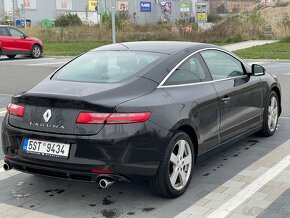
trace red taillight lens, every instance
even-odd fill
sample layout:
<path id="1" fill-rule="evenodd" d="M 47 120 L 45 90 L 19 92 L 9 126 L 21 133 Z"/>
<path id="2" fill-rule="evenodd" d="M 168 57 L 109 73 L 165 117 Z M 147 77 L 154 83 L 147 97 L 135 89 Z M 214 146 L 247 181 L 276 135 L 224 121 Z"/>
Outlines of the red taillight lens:
<path id="1" fill-rule="evenodd" d="M 128 113 L 111 113 L 113 114 L 105 113 L 87 113 L 81 112 L 78 117 L 77 119 L 77 123 L 82 124 L 122 124 L 137 123 L 144 122 L 148 120 L 151 114 L 150 112 L 146 112 Z"/>
<path id="2" fill-rule="evenodd" d="M 111 114 L 107 113 L 87 113 L 81 112 L 78 117 L 77 119 L 77 123 L 82 124 L 102 124 L 106 121 L 107 117 Z"/>
<path id="3" fill-rule="evenodd" d="M 15 116 L 24 117 L 25 108 L 22 106 L 10 103 L 7 107 L 7 109 L 8 113 Z"/>
<path id="4" fill-rule="evenodd" d="M 134 123 L 138 123 L 147 121 L 151 114 L 150 112 L 145 112 L 139 113 L 140 112 L 136 113 L 114 113 L 112 114 L 108 117 L 106 122 L 109 124 L 119 124 Z"/>

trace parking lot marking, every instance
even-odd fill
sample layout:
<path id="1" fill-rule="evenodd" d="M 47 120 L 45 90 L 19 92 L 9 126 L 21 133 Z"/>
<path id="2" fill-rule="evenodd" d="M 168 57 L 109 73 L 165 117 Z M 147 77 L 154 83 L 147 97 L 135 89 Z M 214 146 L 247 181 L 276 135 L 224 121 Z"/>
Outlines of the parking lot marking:
<path id="1" fill-rule="evenodd" d="M 6 113 L 6 109 L 4 108 L 2 109 L 0 109 L 0 117 L 5 115 Z"/>
<path id="2" fill-rule="evenodd" d="M 14 96 L 12 94 L 0 93 L 0 96 Z"/>
<path id="3" fill-rule="evenodd" d="M 0 160 L 0 181 L 2 181 L 3 180 L 11 177 L 21 173 L 21 172 L 14 170 L 13 169 L 8 171 L 5 171 L 3 167 L 4 161 L 5 160 Z M 1 218 L 1 213 L 0 216 Z"/>
<path id="4" fill-rule="evenodd" d="M 222 205 L 217 209 L 210 214 L 207 218 L 217 218 L 224 217 L 228 216 L 231 212 L 248 199 L 260 189 L 289 166 L 290 166 L 290 155 L 288 155 L 285 157 L 279 162 L 259 177 L 250 184 L 243 189 Z M 285 144 L 289 144 L 290 140 L 289 140 L 284 143 Z"/>
<path id="5" fill-rule="evenodd" d="M 2 160 L 0 160 L 0 173 L 2 172 L 6 172 L 5 171 L 3 167 L 4 161 Z"/>
<path id="6" fill-rule="evenodd" d="M 290 117 L 279 117 L 282 119 L 290 119 Z"/>
<path id="7" fill-rule="evenodd" d="M 62 62 L 56 62 L 48 63 L 44 63 L 30 64 L 26 64 L 30 66 L 35 66 L 48 65 L 64 64 L 68 62 L 60 61 Z"/>
<path id="8" fill-rule="evenodd" d="M 14 60 L 1 60 L 0 63 L 4 63 L 2 62 L 7 63 L 22 62 L 36 61 L 35 59 L 16 59 Z M 42 59 L 37 59 L 37 61 L 41 61 L 46 60 L 51 60 L 55 58 L 40 58 Z"/>

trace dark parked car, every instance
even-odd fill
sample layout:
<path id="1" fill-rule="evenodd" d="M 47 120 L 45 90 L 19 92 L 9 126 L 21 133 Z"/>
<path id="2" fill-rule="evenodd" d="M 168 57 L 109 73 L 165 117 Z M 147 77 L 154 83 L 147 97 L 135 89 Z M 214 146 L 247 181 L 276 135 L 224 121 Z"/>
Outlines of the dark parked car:
<path id="1" fill-rule="evenodd" d="M 281 92 L 278 80 L 261 66 L 257 65 L 250 67 L 233 54 L 221 48 L 206 44 L 183 42 L 128 42 L 100 47 L 78 57 L 59 69 L 30 90 L 13 97 L 2 125 L 3 150 L 5 154 L 5 169 L 14 169 L 30 173 L 62 178 L 98 182 L 103 189 L 116 181 L 139 181 L 148 180 L 153 192 L 158 195 L 166 197 L 178 197 L 187 189 L 191 179 L 195 161 L 201 155 L 221 145 L 233 142 L 257 132 L 265 136 L 274 135 L 281 110 Z"/>
<path id="2" fill-rule="evenodd" d="M 27 36 L 26 34 L 15 28 L 10 26 L 0 25 L 0 56 L 5 55 L 9 58 L 14 58 L 14 57 L 19 54 L 32 56 L 30 57 L 35 58 L 39 58 L 43 52 L 44 47 L 43 43 L 39 39 Z"/>

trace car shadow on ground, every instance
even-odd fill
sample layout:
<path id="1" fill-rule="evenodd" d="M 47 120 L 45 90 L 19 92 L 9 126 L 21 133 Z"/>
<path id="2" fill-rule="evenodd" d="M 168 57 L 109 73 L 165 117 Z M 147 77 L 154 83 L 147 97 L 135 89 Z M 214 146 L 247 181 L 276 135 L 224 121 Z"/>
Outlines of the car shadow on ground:
<path id="1" fill-rule="evenodd" d="M 192 181 L 186 193 L 182 196 L 176 199 L 165 199 L 157 197 L 151 194 L 148 186 L 144 184 L 116 183 L 107 189 L 99 189 L 97 184 L 68 181 L 37 176 L 21 173 L 8 179 L 0 181 L 0 203 L 39 212 L 62 217 L 104 217 L 108 218 L 119 217 L 173 217 L 210 193 L 249 166 L 261 158 L 266 155 L 289 139 L 289 134 L 290 120 L 286 119 L 280 119 L 278 130 L 274 136 L 266 138 L 251 136 L 200 162 L 195 168 Z M 9 211 L 3 213 L 8 215 Z"/>

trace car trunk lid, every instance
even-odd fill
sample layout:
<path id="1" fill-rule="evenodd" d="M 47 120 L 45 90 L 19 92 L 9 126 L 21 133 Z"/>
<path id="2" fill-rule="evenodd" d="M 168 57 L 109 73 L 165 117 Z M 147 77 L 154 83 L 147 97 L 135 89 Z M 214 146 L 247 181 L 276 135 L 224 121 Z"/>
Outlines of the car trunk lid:
<path id="1" fill-rule="evenodd" d="M 85 83 L 51 80 L 45 80 L 26 93 L 13 97 L 12 103 L 22 105 L 25 107 L 24 117 L 19 117 L 11 115 L 9 117 L 9 124 L 19 128 L 41 132 L 62 134 L 83 135 L 93 135 L 98 133 L 102 128 L 104 124 L 77 124 L 76 121 L 80 112 L 90 112 L 113 113 L 116 106 L 121 103 L 153 91 L 156 87 L 156 83 L 143 78 L 138 78 L 133 83 L 125 84 L 107 84 Z"/>

